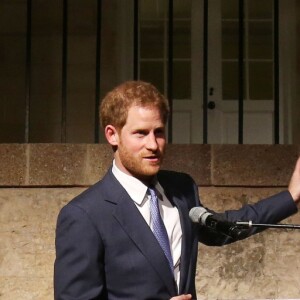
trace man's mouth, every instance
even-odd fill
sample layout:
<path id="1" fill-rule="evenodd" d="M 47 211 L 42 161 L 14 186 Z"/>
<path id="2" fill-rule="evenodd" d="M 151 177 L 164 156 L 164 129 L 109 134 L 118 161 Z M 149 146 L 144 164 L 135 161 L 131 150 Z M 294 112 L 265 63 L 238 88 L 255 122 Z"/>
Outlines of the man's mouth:
<path id="1" fill-rule="evenodd" d="M 160 156 L 147 156 L 143 158 L 145 159 L 152 162 L 156 162 L 160 161 Z"/>

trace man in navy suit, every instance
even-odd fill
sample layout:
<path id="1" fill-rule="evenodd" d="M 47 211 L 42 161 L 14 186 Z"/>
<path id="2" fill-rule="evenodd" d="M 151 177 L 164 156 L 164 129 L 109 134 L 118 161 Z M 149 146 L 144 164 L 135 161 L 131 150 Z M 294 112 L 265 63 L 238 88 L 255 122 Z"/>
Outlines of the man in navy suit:
<path id="1" fill-rule="evenodd" d="M 189 218 L 189 212 L 193 207 L 202 206 L 198 196 L 198 188 L 190 176 L 182 173 L 167 171 L 160 171 L 166 143 L 165 127 L 168 117 L 169 109 L 167 101 L 152 84 L 139 81 L 132 81 L 123 83 L 105 96 L 100 107 L 101 120 L 107 140 L 114 152 L 114 161 L 104 178 L 75 198 L 61 210 L 58 218 L 56 234 L 56 255 L 54 281 L 55 300 L 81 300 L 96 299 L 119 300 L 178 300 L 196 299 L 195 282 L 196 265 L 199 241 L 208 245 L 224 245 L 236 240 L 202 225 L 192 223 Z M 239 220 L 251 220 L 255 223 L 276 223 L 297 212 L 296 204 L 300 198 L 300 160 L 298 160 L 288 190 L 261 201 L 253 205 L 247 205 L 237 211 L 228 211 L 216 215 L 231 222 Z M 160 213 L 168 241 L 168 248 L 171 256 L 169 260 L 154 233 L 154 217 L 150 202 L 153 198 L 158 199 Z M 249 234 L 253 234 L 257 231 L 253 229 Z"/>

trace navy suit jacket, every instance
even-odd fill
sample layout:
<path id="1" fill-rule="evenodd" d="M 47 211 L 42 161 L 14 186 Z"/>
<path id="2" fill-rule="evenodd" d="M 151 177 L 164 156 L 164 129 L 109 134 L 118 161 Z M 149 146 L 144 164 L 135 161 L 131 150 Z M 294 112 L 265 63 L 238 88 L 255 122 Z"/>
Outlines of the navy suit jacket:
<path id="1" fill-rule="evenodd" d="M 54 291 L 56 300 L 86 300 L 90 299 L 129 300 L 166 300 L 180 294 L 191 293 L 196 300 L 195 281 L 195 275 L 199 241 L 209 245 L 222 245 L 235 241 L 200 225 L 194 224 L 189 220 L 189 210 L 193 207 L 201 205 L 198 195 L 198 188 L 190 176 L 186 174 L 168 171 L 159 171 L 158 180 L 163 188 L 168 199 L 178 208 L 182 230 L 182 246 L 180 270 L 180 284 L 179 291 L 170 271 L 167 260 L 155 237 L 134 203 L 125 190 L 116 179 L 110 169 L 103 179 L 85 191 L 63 207 L 58 217 L 56 233 L 56 258 L 54 272 Z M 276 223 L 298 211 L 288 191 L 286 191 L 252 205 L 247 205 L 236 211 L 228 211 L 220 215 L 231 221 L 242 220 L 251 220 L 257 223 Z M 254 229 L 251 234 L 255 233 Z"/>

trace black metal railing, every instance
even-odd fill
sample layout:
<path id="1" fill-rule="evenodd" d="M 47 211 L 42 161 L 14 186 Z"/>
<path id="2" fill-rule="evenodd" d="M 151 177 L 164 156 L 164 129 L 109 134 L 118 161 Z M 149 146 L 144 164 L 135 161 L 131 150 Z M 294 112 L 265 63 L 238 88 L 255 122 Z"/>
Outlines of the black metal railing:
<path id="1" fill-rule="evenodd" d="M 173 8 L 173 0 L 169 0 L 168 11 L 168 70 L 167 74 L 168 78 L 167 83 L 167 97 L 169 101 L 169 104 L 171 113 L 168 122 L 168 142 L 172 144 L 173 138 L 173 113 L 172 115 L 173 107 L 173 17 L 174 13 Z"/>
<path id="2" fill-rule="evenodd" d="M 99 143 L 99 127 L 100 129 L 99 122 L 99 114 L 98 109 L 100 102 L 100 89 L 101 71 L 100 73 L 101 67 L 101 46 L 102 38 L 101 40 L 102 24 L 102 0 L 97 0 L 97 20 L 96 25 L 97 23 L 96 38 L 96 68 L 95 95 L 95 122 L 94 129 L 95 127 L 94 138 L 95 143 Z"/>
<path id="3" fill-rule="evenodd" d="M 62 9 L 62 80 L 61 84 L 62 88 L 61 93 L 61 143 L 67 142 L 67 104 L 68 92 L 67 88 L 68 78 L 68 9 L 70 4 L 68 0 L 63 0 Z M 26 56 L 25 89 L 25 126 L 24 139 L 25 143 L 30 143 L 30 123 L 31 101 L 32 51 L 31 47 L 32 39 L 32 5 L 33 0 L 27 0 Z M 244 138 L 244 32 L 244 0 L 239 0 L 239 42 L 238 73 L 239 77 L 238 86 L 238 143 L 243 144 Z M 198 117 L 203 117 L 203 142 L 205 145 L 208 141 L 208 72 L 208 23 L 209 19 L 208 10 L 209 0 L 203 0 L 203 52 L 198 54 L 203 56 L 203 91 L 202 98 L 203 115 Z M 103 43 L 102 29 L 101 24 L 103 12 L 102 0 L 94 0 L 97 2 L 96 43 L 95 84 L 95 120 L 94 141 L 99 143 L 99 123 L 98 108 L 100 99 L 101 63 L 101 47 Z M 274 143 L 279 144 L 279 49 L 278 0 L 274 0 L 273 4 L 274 10 L 274 98 Z M 168 0 L 168 39 L 167 43 L 168 47 L 167 57 L 168 61 L 167 66 L 167 96 L 170 102 L 171 112 L 173 107 L 173 0 Z M 133 35 L 134 39 L 133 52 L 133 79 L 136 80 L 140 77 L 138 73 L 139 67 L 139 0 L 133 0 Z M 172 143 L 173 120 L 172 113 L 168 124 L 169 142 Z"/>
<path id="4" fill-rule="evenodd" d="M 67 70 L 68 58 L 68 0 L 63 0 L 63 8 L 62 41 L 62 85 L 61 106 L 61 142 L 64 143 L 66 142 L 67 134 L 66 122 L 67 114 L 67 86 L 68 74 Z"/>
<path id="5" fill-rule="evenodd" d="M 30 125 L 29 127 L 30 121 L 30 110 L 31 88 L 31 48 L 32 26 L 32 0 L 27 0 L 27 20 L 26 41 L 26 61 L 25 82 L 25 126 L 24 139 L 25 143 L 29 143 Z"/>
<path id="6" fill-rule="evenodd" d="M 239 35 L 238 42 L 239 40 L 238 63 L 238 142 L 239 144 L 243 144 L 244 132 L 244 0 L 239 0 L 239 6 L 238 10 L 239 14 Z"/>
<path id="7" fill-rule="evenodd" d="M 280 117 L 279 104 L 280 106 L 279 99 L 279 4 L 278 0 L 274 0 L 274 142 L 275 144 L 279 144 L 279 125 L 280 120 L 279 115 Z"/>

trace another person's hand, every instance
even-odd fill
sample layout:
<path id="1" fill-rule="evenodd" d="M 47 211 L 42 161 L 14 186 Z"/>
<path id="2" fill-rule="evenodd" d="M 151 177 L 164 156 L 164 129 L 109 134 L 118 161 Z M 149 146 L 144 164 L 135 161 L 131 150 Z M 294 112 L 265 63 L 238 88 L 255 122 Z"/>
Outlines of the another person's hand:
<path id="1" fill-rule="evenodd" d="M 192 299 L 192 295 L 190 294 L 184 294 L 186 295 L 181 295 L 174 297 L 173 297 L 169 300 L 190 300 Z"/>
<path id="2" fill-rule="evenodd" d="M 289 184 L 288 189 L 292 197 L 297 204 L 300 200 L 300 156 L 298 159 L 293 173 Z"/>

